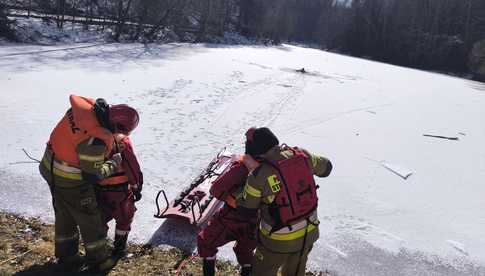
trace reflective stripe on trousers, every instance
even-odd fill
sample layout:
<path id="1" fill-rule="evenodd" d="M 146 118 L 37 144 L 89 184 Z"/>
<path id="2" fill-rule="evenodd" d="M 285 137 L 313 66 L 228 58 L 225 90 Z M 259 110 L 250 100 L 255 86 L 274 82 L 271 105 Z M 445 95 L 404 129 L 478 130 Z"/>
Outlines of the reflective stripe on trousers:
<path id="1" fill-rule="evenodd" d="M 56 243 L 60 243 L 74 240 L 78 240 L 79 238 L 79 234 L 77 233 L 72 234 L 74 235 L 68 236 L 56 235 L 55 240 Z"/>
<path id="2" fill-rule="evenodd" d="M 81 170 L 77 168 L 66 165 L 54 160 L 53 163 L 53 171 L 54 175 L 73 180 L 82 180 Z M 48 159 L 52 159 L 51 155 L 50 158 L 43 158 L 43 164 L 50 172 L 51 168 L 51 165 Z"/>
<path id="3" fill-rule="evenodd" d="M 104 238 L 93 242 L 87 243 L 85 245 L 86 250 L 92 251 L 105 246 L 107 242 Z"/>

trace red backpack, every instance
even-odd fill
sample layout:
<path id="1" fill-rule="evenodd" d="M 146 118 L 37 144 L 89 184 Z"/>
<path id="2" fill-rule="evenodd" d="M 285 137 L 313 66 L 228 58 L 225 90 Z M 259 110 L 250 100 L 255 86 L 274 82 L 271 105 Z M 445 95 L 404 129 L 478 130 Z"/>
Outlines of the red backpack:
<path id="1" fill-rule="evenodd" d="M 284 147 L 283 150 L 290 150 L 294 153 L 290 158 L 278 161 L 263 160 L 278 172 L 279 176 L 275 175 L 267 179 L 273 192 L 280 191 L 276 193 L 274 200 L 270 206 L 270 213 L 277 223 L 273 228 L 272 232 L 276 231 L 284 227 L 290 226 L 293 223 L 309 217 L 317 207 L 318 198 L 316 193 L 317 187 L 314 180 L 312 170 L 308 164 L 309 158 L 304 152 L 297 148 Z"/>

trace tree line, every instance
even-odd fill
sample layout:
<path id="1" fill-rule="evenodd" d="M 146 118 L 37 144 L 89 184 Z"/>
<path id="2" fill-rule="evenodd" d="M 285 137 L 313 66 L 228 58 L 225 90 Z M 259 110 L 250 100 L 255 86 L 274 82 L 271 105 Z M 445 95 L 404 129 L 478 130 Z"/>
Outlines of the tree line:
<path id="1" fill-rule="evenodd" d="M 473 63 L 485 64 L 485 50 L 480 41 L 485 40 L 485 1 L 481 0 L 315 0 L 277 0 L 273 1 L 255 0 L 241 1 L 242 32 L 247 35 L 268 37 L 277 42 L 288 41 L 314 44 L 320 48 L 385 62 L 422 69 L 462 73 L 474 71 Z M 468 59 L 475 45 L 475 55 L 471 55 L 480 60 Z"/>
<path id="2" fill-rule="evenodd" d="M 61 29 L 64 22 L 78 16 L 83 17 L 88 25 L 96 20 L 112 26 L 114 39 L 119 41 L 121 37 L 136 40 L 154 41 L 165 31 L 169 30 L 185 41 L 212 41 L 223 36 L 227 32 L 234 32 L 250 38 L 268 43 L 294 42 L 310 44 L 320 48 L 352 55 L 421 69 L 463 73 L 478 72 L 485 61 L 485 47 L 481 41 L 485 39 L 485 0 L 273 0 L 269 1 L 265 0 L 5 0 L 8 4 L 56 15 L 56 23 Z M 7 22 L 1 19 L 2 13 L 0 9 L 0 22 Z"/>
<path id="3" fill-rule="evenodd" d="M 2 9 L 23 10 L 24 14 L 15 16 L 34 16 L 38 13 L 43 14 L 42 18 L 47 18 L 53 20 L 61 30 L 68 21 L 90 25 L 110 26 L 112 30 L 112 36 L 115 41 L 126 40 L 138 40 L 150 42 L 157 40 L 162 33 L 170 31 L 179 36 L 181 41 L 209 41 L 217 37 L 222 37 L 226 31 L 238 32 L 235 28 L 238 10 L 237 0 L 3 0 L 7 3 Z"/>

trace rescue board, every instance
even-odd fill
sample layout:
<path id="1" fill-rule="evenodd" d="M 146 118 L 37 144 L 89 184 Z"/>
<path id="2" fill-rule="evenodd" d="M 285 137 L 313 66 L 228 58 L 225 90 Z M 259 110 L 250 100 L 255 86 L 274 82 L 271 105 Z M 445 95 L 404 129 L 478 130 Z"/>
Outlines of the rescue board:
<path id="1" fill-rule="evenodd" d="M 232 153 L 224 147 L 218 154 L 209 164 L 206 169 L 202 171 L 194 181 L 177 196 L 177 198 L 169 202 L 164 190 L 160 190 L 157 194 L 156 199 L 157 212 L 154 216 L 157 218 L 170 218 L 183 220 L 198 227 L 204 224 L 224 203 L 212 196 L 209 192 L 211 186 L 214 181 L 229 168 L 231 163 L 240 157 Z M 161 210 L 159 201 L 162 194 L 165 202 L 165 208 Z"/>

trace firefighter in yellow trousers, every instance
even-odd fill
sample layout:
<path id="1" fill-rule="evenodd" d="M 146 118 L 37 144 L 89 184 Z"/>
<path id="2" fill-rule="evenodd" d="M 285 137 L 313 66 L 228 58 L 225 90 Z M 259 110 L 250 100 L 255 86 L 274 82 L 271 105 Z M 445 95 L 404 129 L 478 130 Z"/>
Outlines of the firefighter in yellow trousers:
<path id="1" fill-rule="evenodd" d="M 279 144 L 277 137 L 267 128 L 250 128 L 246 134 L 246 153 L 262 164 L 249 175 L 242 194 L 237 199 L 238 210 L 256 215 L 260 211 L 260 221 L 258 233 L 258 241 L 253 262 L 252 275 L 259 275 L 276 276 L 281 267 L 283 276 L 304 276 L 307 259 L 314 243 L 319 237 L 317 210 L 317 188 L 313 176 L 327 177 L 332 170 L 332 163 L 327 159 L 302 149 Z"/>
<path id="2" fill-rule="evenodd" d="M 115 143 L 113 134 L 119 132 L 129 132 L 137 126 L 139 118 L 137 111 L 126 105 L 109 105 L 102 99 L 97 100 L 71 95 L 70 99 L 71 107 L 52 132 L 39 168 L 41 175 L 47 182 L 51 191 L 55 215 L 55 255 L 62 268 L 76 271 L 82 264 L 78 251 L 80 232 L 86 252 L 86 262 L 91 272 L 101 272 L 109 270 L 117 263 L 108 250 L 104 222 L 99 210 L 94 189 L 94 185 L 101 179 L 106 178 L 115 173 L 121 164 L 122 159 L 120 154 L 109 157 Z"/>

